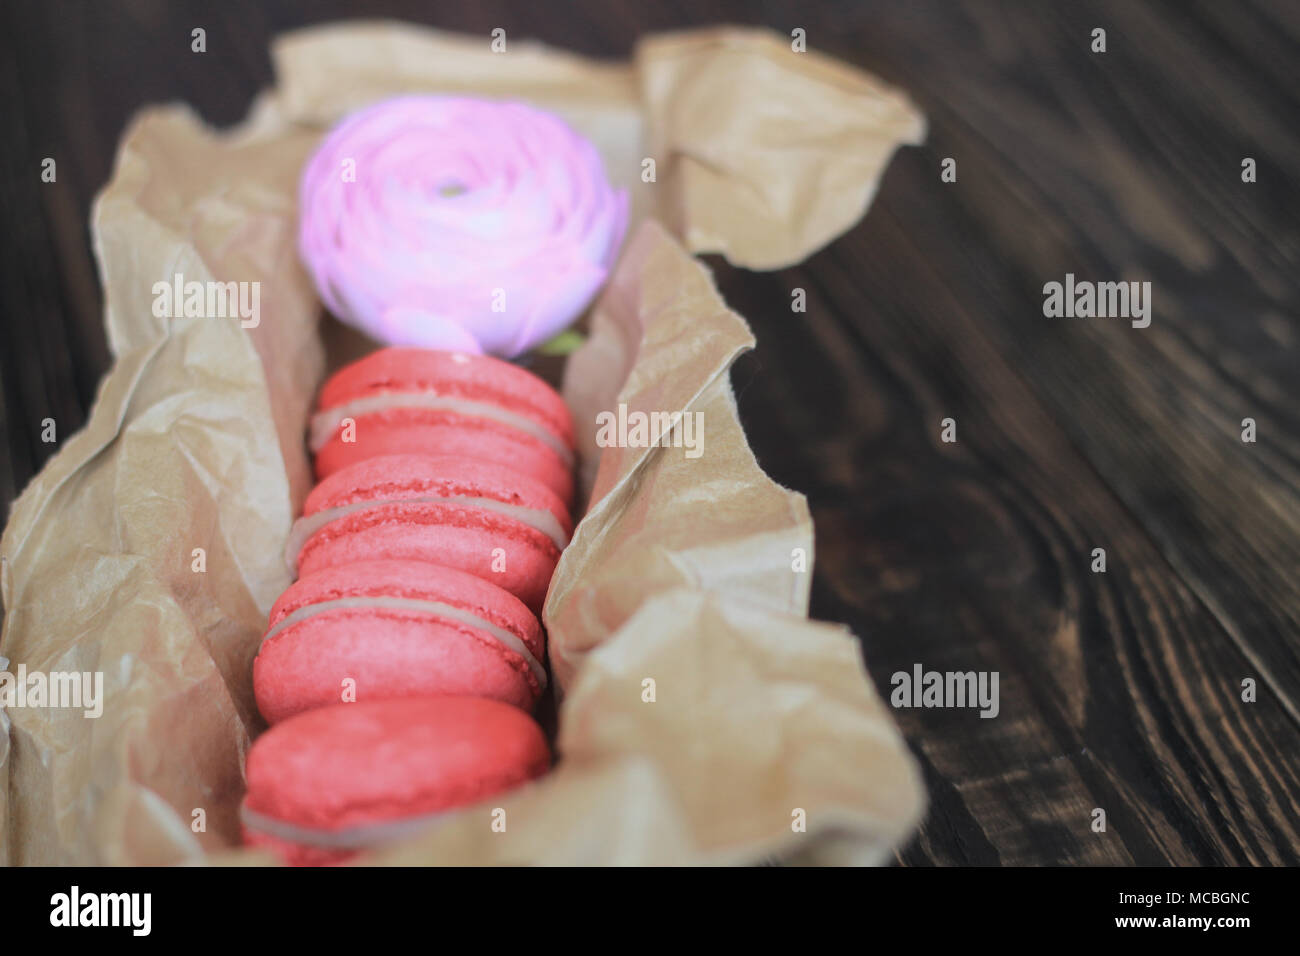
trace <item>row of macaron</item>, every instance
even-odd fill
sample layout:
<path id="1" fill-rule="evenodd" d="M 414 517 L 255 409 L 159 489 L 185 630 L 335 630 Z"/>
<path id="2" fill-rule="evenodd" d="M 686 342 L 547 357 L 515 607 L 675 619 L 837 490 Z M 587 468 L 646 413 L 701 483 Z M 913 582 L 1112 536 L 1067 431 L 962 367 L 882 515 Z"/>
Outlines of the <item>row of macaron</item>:
<path id="1" fill-rule="evenodd" d="M 254 698 L 271 728 L 252 745 L 246 764 L 247 795 L 240 811 L 246 843 L 270 848 L 290 863 L 331 863 L 403 837 L 449 810 L 498 794 L 545 772 L 551 759 L 543 732 L 529 714 L 547 687 L 544 632 L 538 618 L 557 562 L 572 532 L 574 428 L 565 403 L 550 386 L 520 366 L 486 356 L 439 350 L 389 347 L 339 370 L 322 388 L 309 430 L 317 483 L 289 537 L 284 558 L 297 579 L 275 603 L 253 668 Z"/>

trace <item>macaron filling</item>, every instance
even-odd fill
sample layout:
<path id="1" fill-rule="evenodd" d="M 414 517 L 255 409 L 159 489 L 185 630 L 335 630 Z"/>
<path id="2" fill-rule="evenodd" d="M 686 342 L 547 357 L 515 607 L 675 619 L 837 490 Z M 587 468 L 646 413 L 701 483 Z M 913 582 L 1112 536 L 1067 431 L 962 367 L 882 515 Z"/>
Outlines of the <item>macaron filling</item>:
<path id="1" fill-rule="evenodd" d="M 355 399 L 316 413 L 310 421 L 310 446 L 313 453 L 318 453 L 331 439 L 345 418 L 357 418 L 365 415 L 406 408 L 440 410 L 467 417 L 487 419 L 516 429 L 539 441 L 555 452 L 569 469 L 574 465 L 573 453 L 562 440 L 535 420 L 488 403 L 437 395 L 425 392 L 387 392 Z"/>
<path id="2" fill-rule="evenodd" d="M 313 603 L 298 608 L 278 621 L 262 639 L 262 646 L 284 630 L 318 614 L 333 610 L 355 608 L 370 608 L 408 610 L 457 621 L 488 634 L 508 649 L 523 658 L 543 689 L 548 685 L 545 669 L 519 636 L 463 608 L 435 600 L 384 595 L 357 595 Z"/>
<path id="3" fill-rule="evenodd" d="M 286 545 L 285 560 L 291 572 L 296 576 L 298 556 L 306 542 L 325 525 L 354 513 L 389 505 L 442 503 L 480 508 L 498 513 L 521 523 L 548 537 L 561 552 L 568 545 L 568 537 L 556 516 L 548 510 L 516 505 L 490 498 L 470 496 L 415 496 L 393 499 L 373 499 L 325 509 L 301 517 L 294 522 Z"/>
<path id="4" fill-rule="evenodd" d="M 403 841 L 419 833 L 447 815 L 446 811 L 389 821 L 382 821 L 332 830 L 303 826 L 274 818 L 250 809 L 244 802 L 240 808 L 241 823 L 247 828 L 285 842 L 331 850 L 361 850 L 381 845 Z"/>

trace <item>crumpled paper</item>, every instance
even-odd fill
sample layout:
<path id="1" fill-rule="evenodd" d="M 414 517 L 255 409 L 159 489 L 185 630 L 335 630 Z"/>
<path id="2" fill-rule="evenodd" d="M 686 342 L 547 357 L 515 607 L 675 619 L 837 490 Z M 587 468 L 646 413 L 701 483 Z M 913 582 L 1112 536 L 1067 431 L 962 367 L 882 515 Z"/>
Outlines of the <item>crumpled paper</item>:
<path id="1" fill-rule="evenodd" d="M 561 561 L 544 612 L 560 703 L 556 770 L 493 804 L 507 810 L 506 834 L 492 832 L 491 806 L 459 810 L 422 837 L 369 858 L 396 863 L 609 863 L 882 862 L 915 825 L 924 799 L 916 767 L 865 672 L 856 640 L 841 627 L 806 620 L 810 571 L 793 571 L 797 548 L 812 558 L 811 527 L 803 497 L 771 483 L 753 460 L 737 418 L 727 369 L 754 340 L 688 251 L 720 251 L 734 262 L 765 269 L 797 261 L 853 224 L 865 209 L 892 150 L 923 135 L 923 120 L 896 91 L 764 31 L 720 29 L 646 37 L 630 63 L 599 63 L 510 38 L 506 54 L 492 53 L 487 41 L 395 24 L 344 24 L 290 33 L 275 48 L 278 82 L 235 131 L 210 131 L 183 105 L 144 109 L 126 132 L 112 180 L 97 201 L 91 227 L 105 293 L 107 334 L 115 359 L 88 417 L 15 502 L 0 546 L 0 593 L 6 610 L 0 648 L 9 670 L 102 672 L 103 715 L 91 720 L 78 709 L 12 707 L 1 713 L 0 861 L 16 864 L 254 862 L 264 858 L 236 848 L 244 753 L 262 726 L 251 695 L 251 665 L 271 603 L 289 582 L 278 555 L 311 481 L 303 434 L 312 395 L 326 372 L 363 346 L 326 320 L 294 253 L 296 181 L 301 165 L 327 127 L 348 109 L 396 92 L 456 92 L 522 99 L 559 113 L 598 145 L 613 180 L 632 189 L 634 225 L 616 271 L 590 314 L 590 340 L 566 365 L 563 389 L 579 427 L 586 513 Z M 703 453 L 692 459 L 680 448 L 597 448 L 595 415 L 622 404 L 631 410 L 703 413 Z M 153 285 L 179 273 L 188 281 L 260 282 L 260 320 L 155 317 Z M 655 181 L 642 181 L 646 158 L 655 159 Z"/>

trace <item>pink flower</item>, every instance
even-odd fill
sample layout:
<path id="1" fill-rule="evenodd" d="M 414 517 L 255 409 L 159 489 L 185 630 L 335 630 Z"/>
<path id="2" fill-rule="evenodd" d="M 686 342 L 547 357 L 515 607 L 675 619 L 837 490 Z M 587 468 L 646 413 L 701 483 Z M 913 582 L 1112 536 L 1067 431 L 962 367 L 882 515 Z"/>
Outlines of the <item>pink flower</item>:
<path id="1" fill-rule="evenodd" d="M 380 102 L 345 118 L 326 138 L 305 168 L 300 185 L 300 254 L 324 302 L 336 316 L 382 342 L 515 356 L 561 331 L 582 312 L 605 279 L 623 238 L 627 217 L 627 193 L 610 187 L 595 147 L 553 115 L 522 104 L 436 96 L 408 96 Z"/>

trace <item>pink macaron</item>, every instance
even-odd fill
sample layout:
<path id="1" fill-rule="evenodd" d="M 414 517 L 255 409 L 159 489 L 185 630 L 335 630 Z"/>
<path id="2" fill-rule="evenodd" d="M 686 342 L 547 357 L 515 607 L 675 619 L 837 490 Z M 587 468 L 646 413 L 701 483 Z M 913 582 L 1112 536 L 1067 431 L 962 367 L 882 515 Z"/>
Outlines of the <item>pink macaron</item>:
<path id="1" fill-rule="evenodd" d="M 393 455 L 362 460 L 329 475 L 307 496 L 302 517 L 293 525 L 285 556 L 295 573 L 305 576 L 326 568 L 377 560 L 416 560 L 466 571 L 507 590 L 539 615 L 556 565 L 573 529 L 567 509 L 551 489 L 505 466 L 486 461 L 449 456 Z"/>
<path id="2" fill-rule="evenodd" d="M 511 790 L 547 771 L 551 755 L 540 726 L 524 711 L 495 700 L 468 697 L 432 697 L 340 704 L 301 713 L 272 727 L 254 742 L 246 761 L 247 793 L 240 812 L 245 844 L 269 848 L 287 862 L 301 866 L 344 862 L 360 851 L 400 842 L 436 824 L 440 815 Z M 483 827 L 492 824 L 485 811 Z"/>
<path id="3" fill-rule="evenodd" d="M 253 670 L 254 691 L 260 712 L 272 724 L 302 711 L 346 701 L 365 701 L 424 696 L 463 695 L 487 697 L 531 710 L 546 686 L 544 636 L 536 617 L 518 599 L 495 584 L 461 571 L 417 561 L 370 561 L 323 569 L 300 579 L 276 601 Z"/>
<path id="4" fill-rule="evenodd" d="M 544 381 L 521 367 L 490 356 L 419 348 L 396 347 L 379 350 L 337 372 L 323 385 L 311 424 L 311 443 L 318 480 L 360 460 L 389 454 L 422 453 L 481 459 L 508 466 L 549 487 L 567 507 L 573 495 L 574 431 L 570 414 L 562 398 Z"/>

